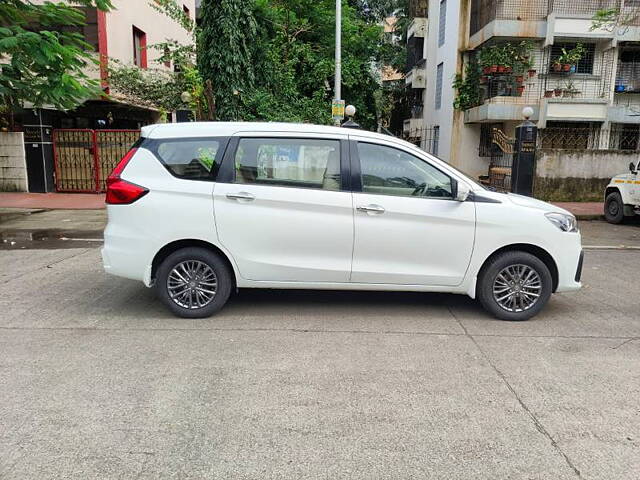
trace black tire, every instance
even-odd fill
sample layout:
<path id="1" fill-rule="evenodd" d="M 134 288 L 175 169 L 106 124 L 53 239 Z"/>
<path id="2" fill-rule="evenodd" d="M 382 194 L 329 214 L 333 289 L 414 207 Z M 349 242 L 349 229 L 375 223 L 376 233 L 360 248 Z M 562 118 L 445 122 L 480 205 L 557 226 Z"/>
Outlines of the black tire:
<path id="1" fill-rule="evenodd" d="M 530 319 L 541 311 L 549 300 L 553 290 L 553 283 L 552 276 L 546 264 L 537 257 L 529 253 L 521 251 L 509 251 L 497 255 L 489 260 L 482 270 L 478 278 L 477 297 L 484 309 L 498 319 L 512 321 L 522 321 Z M 497 293 L 498 299 L 494 295 L 494 283 L 498 289 L 497 281 L 502 283 L 505 276 L 504 270 L 514 266 L 526 266 L 537 274 L 539 280 L 537 290 L 532 290 L 530 286 L 528 292 L 537 292 L 538 297 L 524 296 L 521 292 L 522 287 L 518 285 L 513 287 L 517 290 L 514 300 L 518 302 L 522 299 L 522 303 L 509 310 L 501 305 L 498 301 L 504 293 Z M 525 309 L 521 309 L 521 305 L 526 304 L 527 300 L 533 303 Z M 518 267 L 523 271 L 530 271 L 525 268 Z M 513 290 L 506 290 L 507 295 Z M 496 280 L 502 272 L 503 276 Z"/>
<path id="2" fill-rule="evenodd" d="M 233 279 L 232 274 L 226 262 L 217 254 L 207 249 L 196 247 L 188 247 L 179 250 L 168 256 L 160 265 L 157 271 L 155 286 L 157 295 L 169 310 L 177 316 L 185 318 L 201 318 L 210 316 L 218 312 L 226 303 L 231 293 L 233 286 Z M 175 300 L 170 296 L 168 279 L 174 268 L 182 264 L 187 266 L 192 265 L 195 273 L 197 267 L 201 273 L 207 272 L 203 264 L 213 271 L 214 277 L 209 277 L 206 287 L 215 293 L 206 305 L 203 297 L 206 295 L 196 293 L 197 289 L 205 288 L 204 284 L 194 284 L 198 274 L 194 273 L 191 291 L 191 295 L 181 296 L 177 295 Z M 179 304 L 178 302 L 189 305 L 195 298 L 195 305 L 190 308 Z M 211 278 L 215 278 L 216 288 L 209 286 L 212 282 Z M 174 282 L 176 273 L 172 277 L 172 284 L 176 286 Z M 179 293 L 176 289 L 183 287 L 173 287 L 175 293 Z M 178 270 L 186 277 L 185 270 Z M 198 302 L 204 304 L 199 307 Z M 182 262 L 191 262 L 186 264 Z"/>
<path id="3" fill-rule="evenodd" d="M 615 191 L 610 193 L 606 196 L 604 208 L 605 219 L 610 223 L 615 224 L 621 224 L 624 220 L 624 206 L 622 198 L 619 192 Z"/>

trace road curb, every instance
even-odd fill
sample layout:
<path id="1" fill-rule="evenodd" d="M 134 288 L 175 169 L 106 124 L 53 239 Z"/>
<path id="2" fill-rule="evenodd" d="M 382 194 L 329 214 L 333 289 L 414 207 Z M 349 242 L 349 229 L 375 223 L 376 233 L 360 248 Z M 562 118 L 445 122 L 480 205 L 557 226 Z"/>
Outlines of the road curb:
<path id="1" fill-rule="evenodd" d="M 600 214 L 576 214 L 575 216 L 577 220 L 586 221 L 590 221 L 603 220 L 605 219 L 604 215 Z"/>

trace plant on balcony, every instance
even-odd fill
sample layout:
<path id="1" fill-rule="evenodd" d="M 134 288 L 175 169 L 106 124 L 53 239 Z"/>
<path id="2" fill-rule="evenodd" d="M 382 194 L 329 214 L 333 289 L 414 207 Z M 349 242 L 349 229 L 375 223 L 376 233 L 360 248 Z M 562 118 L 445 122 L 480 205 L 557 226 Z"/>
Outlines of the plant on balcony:
<path id="1" fill-rule="evenodd" d="M 478 58 L 478 62 L 481 68 L 484 75 L 488 75 L 497 72 L 498 65 L 494 47 L 485 47 L 479 51 Z"/>
<path id="2" fill-rule="evenodd" d="M 457 74 L 453 83 L 453 87 L 456 91 L 456 96 L 453 105 L 456 110 L 464 111 L 481 104 L 480 77 L 480 68 L 477 62 L 472 60 L 466 64 L 464 75 Z"/>
<path id="3" fill-rule="evenodd" d="M 580 61 L 586 52 L 586 50 L 582 44 L 578 43 L 574 48 L 569 50 L 562 48 L 562 54 L 554 61 L 553 65 L 554 71 L 559 72 L 559 71 L 568 72 L 575 72 L 577 63 Z"/>
<path id="4" fill-rule="evenodd" d="M 592 24 L 589 31 L 599 30 L 600 29 L 612 32 L 616 30 L 619 35 L 624 35 L 628 30 L 630 26 L 637 25 L 640 18 L 640 12 L 636 9 L 631 9 L 625 8 L 625 13 L 618 8 L 604 8 L 596 12 L 592 18 Z M 628 3 L 631 4 L 630 0 Z"/>
<path id="5" fill-rule="evenodd" d="M 576 98 L 581 92 L 576 87 L 573 81 L 569 80 L 565 83 L 563 91 L 563 96 L 569 98 Z"/>
<path id="6" fill-rule="evenodd" d="M 516 43 L 507 42 L 486 47 L 480 50 L 478 57 L 478 62 L 482 70 L 483 74 L 488 75 L 498 73 L 508 74 L 514 72 L 523 74 L 531 69 L 533 64 L 530 58 L 534 45 L 530 40 L 527 40 Z"/>

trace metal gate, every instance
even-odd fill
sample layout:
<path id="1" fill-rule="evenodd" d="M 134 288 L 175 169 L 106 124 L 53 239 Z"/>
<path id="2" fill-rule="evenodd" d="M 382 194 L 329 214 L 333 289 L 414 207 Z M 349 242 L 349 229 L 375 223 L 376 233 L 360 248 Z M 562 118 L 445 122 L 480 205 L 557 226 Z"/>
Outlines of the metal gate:
<path id="1" fill-rule="evenodd" d="M 491 159 L 489 169 L 489 185 L 498 191 L 507 192 L 511 192 L 511 179 L 514 151 L 515 139 L 508 137 L 500 128 L 493 128 L 491 134 L 491 140 L 492 144 L 491 153 Z"/>
<path id="2" fill-rule="evenodd" d="M 55 170 L 55 184 L 57 192 L 76 192 L 97 193 L 106 191 L 106 178 L 139 137 L 140 130 L 101 130 L 79 129 L 55 129 L 53 133 L 53 146 Z"/>

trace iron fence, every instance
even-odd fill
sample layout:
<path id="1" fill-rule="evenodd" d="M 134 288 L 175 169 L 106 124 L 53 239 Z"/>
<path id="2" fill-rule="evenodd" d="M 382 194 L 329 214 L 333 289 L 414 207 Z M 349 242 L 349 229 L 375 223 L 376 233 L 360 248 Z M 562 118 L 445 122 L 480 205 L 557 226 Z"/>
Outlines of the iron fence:
<path id="1" fill-rule="evenodd" d="M 55 129 L 53 133 L 53 141 L 56 189 L 60 192 L 102 192 L 106 190 L 106 178 L 129 149 L 138 138 L 140 133 L 138 130 L 100 130 L 78 129 Z"/>
<path id="2" fill-rule="evenodd" d="M 596 126 L 588 126 L 586 127 L 551 127 L 539 130 L 538 135 L 538 148 L 547 149 L 580 150 L 599 149 L 600 145 L 601 129 Z"/>
<path id="3" fill-rule="evenodd" d="M 543 149 L 570 150 L 613 150 L 640 151 L 640 124 L 612 124 L 607 128 L 601 128 L 600 124 L 583 124 L 579 127 L 575 126 L 551 126 L 538 131 L 538 148 Z"/>
<path id="4" fill-rule="evenodd" d="M 437 156 L 439 155 L 440 139 L 440 130 L 439 126 L 426 127 L 422 125 L 418 126 L 415 125 L 416 121 L 422 123 L 422 118 L 416 118 L 405 122 L 405 129 L 403 133 L 403 138 L 421 148 L 431 154 Z M 409 123 L 414 120 L 414 123 Z"/>

